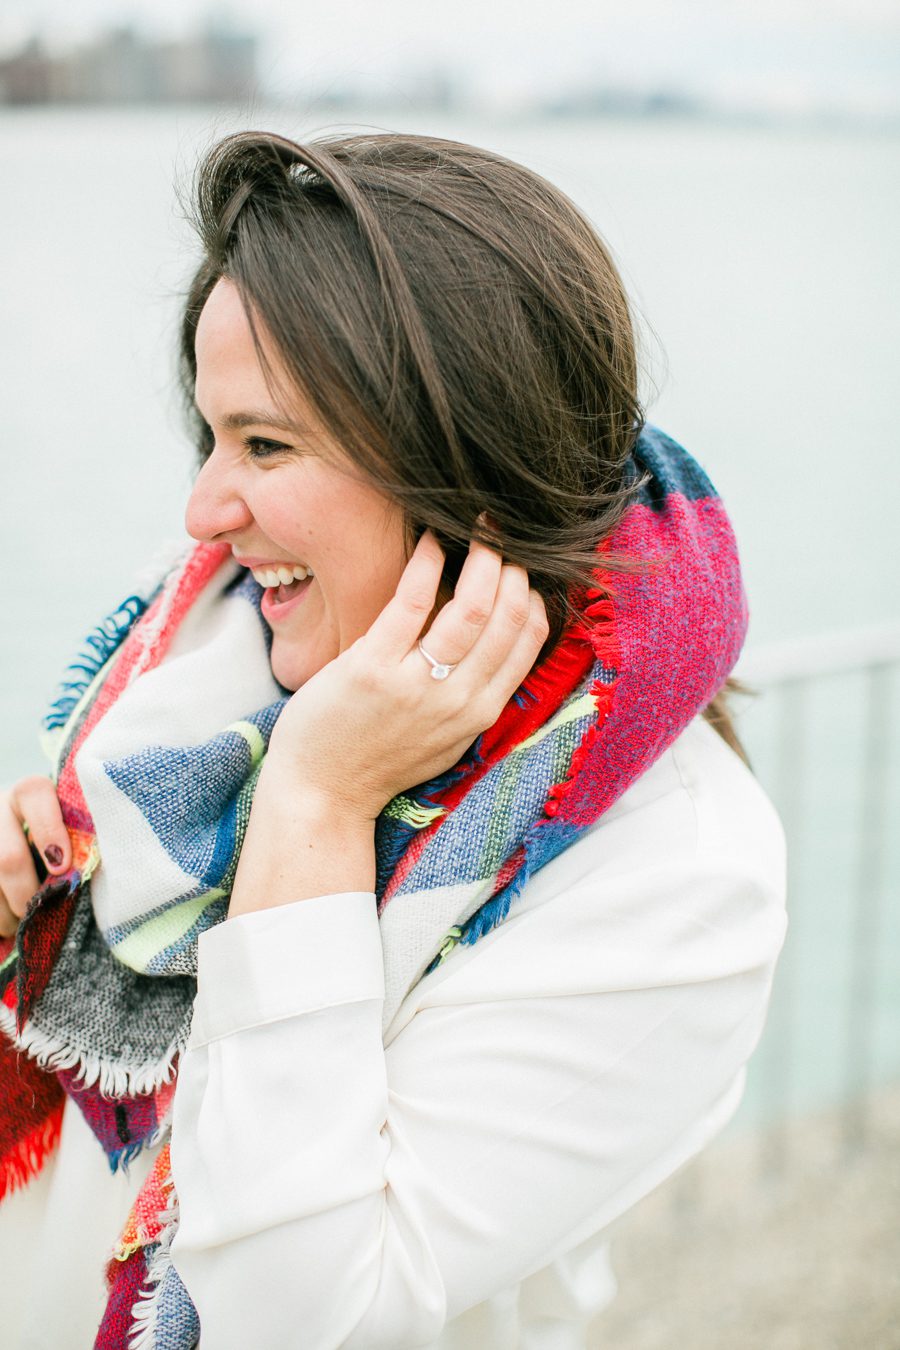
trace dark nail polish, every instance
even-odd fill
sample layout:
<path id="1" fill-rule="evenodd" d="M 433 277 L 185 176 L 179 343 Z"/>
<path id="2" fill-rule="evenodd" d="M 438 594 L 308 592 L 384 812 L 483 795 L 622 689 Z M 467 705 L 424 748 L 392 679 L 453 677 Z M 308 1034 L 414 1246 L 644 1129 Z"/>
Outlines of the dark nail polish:
<path id="1" fill-rule="evenodd" d="M 44 851 L 47 862 L 52 866 L 59 866 L 63 860 L 63 851 L 57 844 L 51 844 Z"/>

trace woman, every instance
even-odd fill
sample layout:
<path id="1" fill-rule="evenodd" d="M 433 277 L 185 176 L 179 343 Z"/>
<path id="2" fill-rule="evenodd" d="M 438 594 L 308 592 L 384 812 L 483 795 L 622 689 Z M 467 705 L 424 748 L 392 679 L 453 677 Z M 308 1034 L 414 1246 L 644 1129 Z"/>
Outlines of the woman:
<path id="1" fill-rule="evenodd" d="M 199 176 L 198 215 L 205 256 L 185 305 L 182 362 L 202 458 L 186 519 L 197 546 L 151 597 L 133 597 L 99 632 L 54 709 L 55 781 L 30 779 L 7 795 L 3 831 L 5 1102 L 6 1239 L 24 1268 L 10 1317 L 24 1346 L 101 1346 L 308 1347 L 583 1346 L 611 1287 L 604 1232 L 611 1221 L 701 1148 L 733 1112 L 761 1025 L 784 925 L 782 835 L 769 805 L 738 757 L 699 713 L 729 730 L 717 696 L 738 653 L 746 619 L 733 536 L 711 484 L 681 448 L 640 422 L 633 334 L 621 283 L 599 239 L 562 194 L 527 170 L 473 147 L 409 136 L 354 137 L 302 147 L 274 136 L 243 134 L 216 147 Z M 60 1290 L 53 1309 L 38 1298 L 51 1270 Z M 106 1293 L 95 1276 L 112 1249 Z"/>

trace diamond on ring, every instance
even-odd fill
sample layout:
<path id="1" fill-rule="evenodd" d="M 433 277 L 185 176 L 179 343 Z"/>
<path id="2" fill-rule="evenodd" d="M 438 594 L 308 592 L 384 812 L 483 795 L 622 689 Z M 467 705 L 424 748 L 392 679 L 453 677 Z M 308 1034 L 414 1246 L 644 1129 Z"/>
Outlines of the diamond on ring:
<path id="1" fill-rule="evenodd" d="M 417 644 L 419 651 L 429 664 L 431 668 L 430 674 L 433 679 L 440 680 L 446 679 L 455 668 L 455 664 L 439 662 L 427 652 L 420 639 Z"/>

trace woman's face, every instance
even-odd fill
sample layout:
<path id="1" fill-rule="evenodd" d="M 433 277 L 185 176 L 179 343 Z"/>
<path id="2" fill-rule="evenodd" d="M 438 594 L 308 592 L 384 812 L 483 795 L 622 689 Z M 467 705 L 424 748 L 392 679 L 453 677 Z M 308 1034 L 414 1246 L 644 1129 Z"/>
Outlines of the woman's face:
<path id="1" fill-rule="evenodd" d="M 186 529 L 199 540 L 228 542 L 237 561 L 251 569 L 265 587 L 262 607 L 273 634 L 272 671 L 283 686 L 294 691 L 365 632 L 393 595 L 408 557 L 406 532 L 400 507 L 354 473 L 353 466 L 317 425 L 299 395 L 288 408 L 278 406 L 256 352 L 250 326 L 236 287 L 224 278 L 216 284 L 200 315 L 196 337 L 196 404 L 215 437 L 215 448 L 200 472 L 186 509 Z M 257 328 L 277 388 L 290 387 L 274 345 L 259 324 Z"/>

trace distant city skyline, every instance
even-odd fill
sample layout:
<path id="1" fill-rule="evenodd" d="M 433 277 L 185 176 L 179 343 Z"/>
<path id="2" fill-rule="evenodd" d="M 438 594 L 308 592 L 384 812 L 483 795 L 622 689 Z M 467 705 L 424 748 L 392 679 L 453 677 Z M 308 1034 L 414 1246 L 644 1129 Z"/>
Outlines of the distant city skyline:
<path id="1" fill-rule="evenodd" d="M 97 104 L 226 103 L 255 98 L 257 91 L 256 68 L 256 37 L 236 29 L 209 29 L 197 35 L 163 39 L 147 38 L 133 28 L 120 28 L 102 31 L 96 39 L 76 44 L 70 50 L 51 53 L 39 37 L 31 38 L 13 57 L 0 56 L 0 103 L 15 106 Z"/>
<path id="2" fill-rule="evenodd" d="M 395 90 L 406 98 L 417 77 L 445 76 L 463 96 L 509 106 L 603 85 L 647 91 L 662 88 L 723 104 L 765 106 L 788 111 L 843 105 L 864 112 L 896 114 L 900 108 L 900 12 L 894 0 L 756 0 L 752 6 L 729 0 L 562 0 L 555 6 L 528 2 L 484 4 L 484 0 L 455 0 L 452 10 L 420 0 L 383 0 L 380 5 L 334 0 L 327 6 L 299 6 L 295 0 L 237 0 L 225 6 L 197 0 L 78 0 L 77 8 L 61 0 L 4 0 L 0 23 L 0 52 L 6 54 L 35 33 L 52 49 L 68 47 L 114 25 L 132 25 L 152 38 L 184 35 L 212 19 L 259 35 L 258 71 L 261 90 L 278 98 L 297 90 L 351 87 L 384 96 Z"/>

